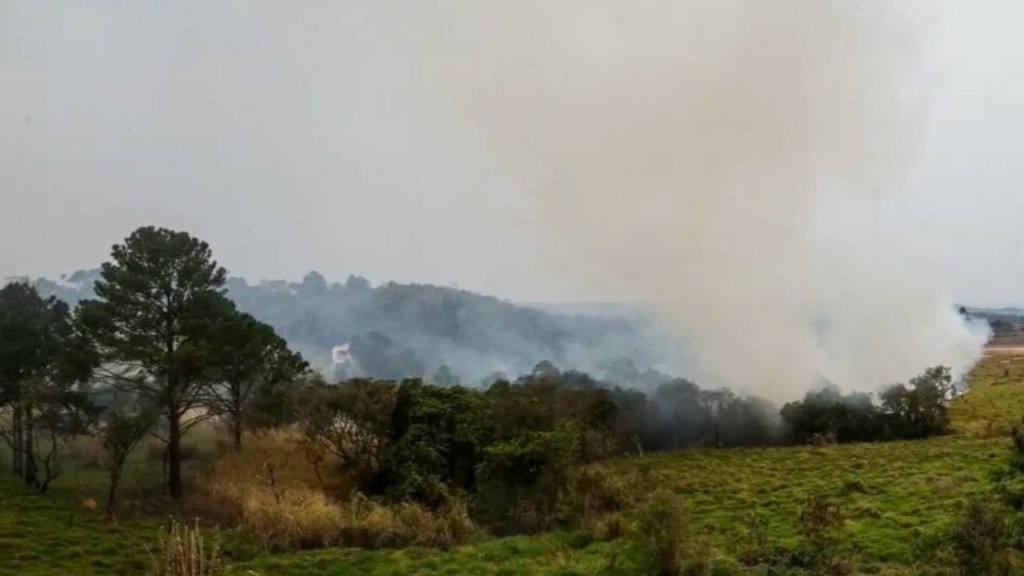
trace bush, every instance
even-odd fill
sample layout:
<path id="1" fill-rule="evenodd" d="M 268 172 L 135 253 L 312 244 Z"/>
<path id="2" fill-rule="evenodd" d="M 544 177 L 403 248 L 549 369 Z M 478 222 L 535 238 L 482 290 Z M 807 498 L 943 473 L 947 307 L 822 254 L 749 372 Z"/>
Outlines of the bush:
<path id="1" fill-rule="evenodd" d="M 973 576 L 1016 574 L 1012 564 L 1011 549 L 1014 538 L 1014 528 L 1004 509 L 993 502 L 982 500 L 973 500 L 952 529 L 951 543 L 958 566 L 963 574 Z"/>
<path id="2" fill-rule="evenodd" d="M 642 551 L 650 569 L 664 576 L 683 574 L 687 564 L 686 544 L 689 536 L 688 527 L 688 519 L 681 500 L 674 494 L 664 489 L 660 489 L 653 493 L 649 501 L 640 509 L 635 537 L 636 545 Z"/>
<path id="3" fill-rule="evenodd" d="M 495 444 L 486 448 L 483 461 L 478 468 L 478 489 L 474 503 L 476 515 L 498 534 L 543 532 L 556 528 L 575 528 L 584 513 L 581 491 L 582 466 L 580 455 L 578 427 L 567 423 L 550 432 L 535 432 L 524 434 L 512 441 Z M 600 505 L 599 496 L 591 499 L 591 505 Z"/>
<path id="4" fill-rule="evenodd" d="M 754 508 L 744 517 L 742 532 L 742 544 L 739 550 L 738 559 L 747 566 L 778 566 L 784 564 L 788 559 L 788 552 L 772 544 L 769 537 L 771 524 L 769 515 L 759 508 Z"/>
<path id="5" fill-rule="evenodd" d="M 250 534 L 268 550 L 285 551 L 326 548 L 337 546 L 351 546 L 371 549 L 414 546 L 446 549 L 468 541 L 476 531 L 464 503 L 454 500 L 443 509 L 432 511 L 421 505 L 409 502 L 388 506 L 366 499 L 356 492 L 348 502 L 334 502 L 318 491 L 290 491 L 279 500 L 263 495 L 252 494 L 242 505 L 241 529 Z"/>
<path id="6" fill-rule="evenodd" d="M 293 448 L 296 437 L 295 433 L 279 432 L 252 437 L 243 452 L 227 454 L 215 467 L 204 491 L 193 498 L 193 504 L 205 514 L 233 522 L 268 550 L 283 551 L 324 548 L 342 545 L 369 548 L 416 546 L 447 548 L 467 541 L 477 532 L 464 501 L 454 497 L 436 511 L 419 504 L 406 502 L 388 506 L 369 499 L 358 492 L 350 492 L 346 499 L 333 499 L 321 486 L 321 482 L 334 487 L 345 480 L 335 459 L 322 469 L 333 474 L 318 476 L 314 467 Z"/>
<path id="7" fill-rule="evenodd" d="M 800 562 L 815 574 L 832 575 L 846 574 L 850 568 L 841 558 L 841 546 L 845 539 L 845 518 L 839 505 L 821 496 L 814 496 L 807 500 L 798 515 L 798 528 L 803 540 Z"/>
<path id="8" fill-rule="evenodd" d="M 192 527 L 180 525 L 172 519 L 167 534 L 161 535 L 159 554 L 153 558 L 153 566 L 149 576 L 214 576 L 222 573 L 220 549 L 216 542 L 207 545 L 197 523 Z"/>
<path id="9" fill-rule="evenodd" d="M 617 471 L 600 464 L 585 466 L 571 484 L 567 486 L 563 495 L 562 516 L 568 527 L 576 529 L 580 538 L 587 541 L 608 541 L 620 538 L 625 532 L 623 524 L 623 512 L 633 508 L 649 493 L 649 483 L 642 479 L 636 470 L 624 471 Z"/>

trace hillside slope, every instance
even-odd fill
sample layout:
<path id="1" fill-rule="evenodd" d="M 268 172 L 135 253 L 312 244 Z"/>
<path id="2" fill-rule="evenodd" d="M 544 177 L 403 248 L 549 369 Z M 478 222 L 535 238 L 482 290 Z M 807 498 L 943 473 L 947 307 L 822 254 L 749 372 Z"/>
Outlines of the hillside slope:
<path id="1" fill-rule="evenodd" d="M 433 377 L 439 373 L 473 387 L 497 371 L 513 376 L 529 372 L 539 361 L 548 360 L 561 367 L 582 370 L 600 377 L 604 364 L 628 358 L 639 367 L 663 366 L 680 355 L 642 314 L 632 308 L 601 308 L 605 312 L 592 314 L 572 308 L 555 307 L 547 311 L 459 289 L 429 285 L 387 283 L 375 287 L 362 278 L 353 276 L 343 283 L 328 283 L 319 273 L 311 272 L 300 282 L 268 281 L 253 284 L 235 276 L 227 281 L 228 296 L 244 311 L 269 324 L 312 363 L 334 377 L 330 351 L 335 345 L 349 344 L 356 363 L 344 368 L 344 376 L 364 375 L 379 378 Z M 34 282 L 43 294 L 55 296 L 73 305 L 81 299 L 92 297 L 92 286 L 99 276 L 98 270 L 83 270 L 57 280 L 39 279 Z"/>

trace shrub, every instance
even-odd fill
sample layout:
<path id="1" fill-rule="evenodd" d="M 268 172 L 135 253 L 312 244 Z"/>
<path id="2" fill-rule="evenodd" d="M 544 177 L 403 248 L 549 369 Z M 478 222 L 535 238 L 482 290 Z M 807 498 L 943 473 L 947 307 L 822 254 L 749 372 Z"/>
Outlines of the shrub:
<path id="1" fill-rule="evenodd" d="M 807 499 L 798 516 L 798 528 L 803 540 L 801 563 L 811 570 L 813 574 L 834 575 L 848 573 L 849 566 L 840 558 L 841 548 L 845 534 L 845 518 L 839 505 L 821 496 L 815 496 Z"/>
<path id="2" fill-rule="evenodd" d="M 952 529 L 951 543 L 958 566 L 963 574 L 974 576 L 1014 574 L 1010 552 L 1013 541 L 1013 527 L 1003 508 L 992 502 L 984 500 L 973 500 Z"/>
<path id="3" fill-rule="evenodd" d="M 214 576 L 222 573 L 220 550 L 216 542 L 207 545 L 197 523 L 192 527 L 180 525 L 172 519 L 167 534 L 161 536 L 159 554 L 153 557 L 153 565 L 149 576 Z"/>
<path id="4" fill-rule="evenodd" d="M 620 538 L 625 532 L 623 524 L 622 512 L 635 507 L 649 492 L 649 483 L 644 480 L 636 470 L 617 471 L 600 464 L 593 464 L 583 468 L 573 481 L 568 485 L 563 493 L 561 510 L 560 514 L 567 527 L 577 529 L 579 539 L 587 541 L 608 541 Z"/>
<path id="5" fill-rule="evenodd" d="M 764 565 L 776 565 L 781 563 L 781 553 L 777 548 L 773 548 L 769 540 L 770 518 L 762 509 L 755 508 L 746 515 L 743 524 L 743 537 L 744 543 L 740 550 L 738 557 L 744 564 L 751 566 Z"/>
<path id="6" fill-rule="evenodd" d="M 432 511 L 419 504 L 408 502 L 390 506 L 367 500 L 357 493 L 347 502 L 333 502 L 321 493 L 310 491 L 301 492 L 291 491 L 280 500 L 256 496 L 243 503 L 242 529 L 251 534 L 268 550 L 316 549 L 342 545 L 366 548 L 383 548 L 411 546 L 448 548 L 468 541 L 476 531 L 463 503 L 456 501 L 437 511 Z"/>
<path id="7" fill-rule="evenodd" d="M 468 541 L 476 531 L 464 501 L 454 496 L 436 511 L 419 504 L 406 502 L 388 506 L 369 499 L 358 492 L 351 492 L 346 499 L 334 499 L 322 488 L 314 466 L 293 448 L 295 433 L 278 432 L 253 437 L 243 452 L 226 455 L 213 470 L 205 491 L 192 501 L 208 515 L 212 513 L 225 520 L 230 519 L 268 550 L 283 551 L 324 548 L 341 545 L 369 548 L 415 546 L 447 548 Z M 322 468 L 333 471 L 334 475 L 321 478 L 325 483 L 336 484 L 343 480 L 336 460 Z"/>
<path id="8" fill-rule="evenodd" d="M 643 552 L 650 568 L 663 575 L 681 575 L 686 565 L 685 545 L 688 535 L 688 519 L 681 500 L 675 495 L 665 489 L 660 489 L 653 493 L 649 501 L 640 509 L 635 539 L 638 546 Z"/>
<path id="9" fill-rule="evenodd" d="M 581 470 L 579 458 L 579 436 L 574 426 L 568 425 L 551 432 L 536 432 L 522 435 L 513 441 L 496 444 L 485 449 L 484 459 L 478 469 L 478 489 L 475 504 L 478 517 L 483 519 L 489 527 L 500 533 L 533 532 L 545 531 L 557 526 L 563 528 L 578 521 L 580 510 L 579 502 L 575 501 Z"/>

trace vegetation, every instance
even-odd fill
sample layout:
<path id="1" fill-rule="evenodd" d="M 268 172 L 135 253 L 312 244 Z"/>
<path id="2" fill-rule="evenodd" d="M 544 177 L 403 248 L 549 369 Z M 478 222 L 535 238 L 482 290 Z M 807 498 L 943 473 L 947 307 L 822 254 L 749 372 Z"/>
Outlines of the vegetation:
<path id="1" fill-rule="evenodd" d="M 104 264 L 95 288 L 98 299 L 82 301 L 79 306 L 79 318 L 98 354 L 100 376 L 162 410 L 167 427 L 168 492 L 174 499 L 183 496 L 181 439 L 188 424 L 182 419 L 201 405 L 201 391 L 216 360 L 210 357 L 218 335 L 215 326 L 227 313 L 227 304 L 221 294 L 226 272 L 212 260 L 209 246 L 185 233 L 147 227 L 136 230 L 123 244 L 113 247 L 112 261 Z"/>
<path id="2" fill-rule="evenodd" d="M 952 392 L 952 375 L 948 368 L 936 367 L 911 380 L 909 387 L 899 384 L 884 389 L 880 394 L 881 404 L 877 406 L 868 394 L 854 393 L 844 396 L 834 386 L 807 393 L 804 401 L 791 403 L 783 407 L 781 414 L 792 440 L 800 444 L 827 439 L 834 442 L 866 442 L 899 439 L 923 439 L 945 433 L 949 426 L 947 402 Z"/>
<path id="3" fill-rule="evenodd" d="M 952 529 L 952 542 L 954 554 L 961 571 L 966 574 L 987 575 L 1009 575 L 1019 572 L 1014 565 L 1015 527 L 1004 510 L 996 503 L 982 499 L 975 499 L 970 502 L 966 510 Z"/>
<path id="4" fill-rule="evenodd" d="M 1024 396 L 1002 391 L 1024 382 L 1018 366 L 994 355 L 976 369 L 968 393 L 956 395 L 949 369 L 936 367 L 872 396 L 823 387 L 778 410 L 768 402 L 617 362 L 606 366 L 602 380 L 543 360 L 519 378 L 498 377 L 480 387 L 464 387 L 444 369 L 433 383 L 422 380 L 402 349 L 383 344 L 373 362 L 396 377 L 326 379 L 317 375 L 272 327 L 237 309 L 225 293 L 225 275 L 206 244 L 182 232 L 142 227 L 117 246 L 96 279 L 95 298 L 81 301 L 75 311 L 27 284 L 11 284 L 0 291 L 0 423 L 14 482 L 0 486 L 0 570 L 31 574 L 67 572 L 180 574 L 466 572 L 476 573 L 845 574 L 894 570 L 975 574 L 1013 573 L 1023 548 L 1017 527 L 1024 511 L 1024 432 L 1008 426 L 1024 417 Z M 301 289 L 313 295 L 330 291 L 321 277 L 309 276 Z M 345 290 L 369 291 L 355 280 Z"/>
<path id="5" fill-rule="evenodd" d="M 349 342 L 355 362 L 330 374 L 332 380 L 353 377 L 392 379 L 419 377 L 438 383 L 477 384 L 485 380 L 492 383 L 491 373 L 499 370 L 512 375 L 526 372 L 542 358 L 596 370 L 601 359 L 629 357 L 647 365 L 660 359 L 643 323 L 619 313 L 610 317 L 555 314 L 458 289 L 425 285 L 388 283 L 375 286 L 357 275 L 342 283 L 328 283 L 318 272 L 311 272 L 301 282 L 266 281 L 250 285 L 244 278 L 226 278 L 223 288 L 238 308 L 272 327 L 294 349 L 325 370 L 331 370 L 327 354 L 333 346 Z M 42 295 L 54 296 L 72 305 L 81 300 L 96 298 L 92 284 L 101 278 L 101 270 L 82 270 L 57 282 L 40 278 L 34 283 Z"/>
<path id="6" fill-rule="evenodd" d="M 222 572 L 222 568 L 219 549 L 216 543 L 208 544 L 198 524 L 191 526 L 183 526 L 172 520 L 166 534 L 161 534 L 158 553 L 154 556 L 154 564 L 149 576 L 219 576 Z"/>
<path id="7" fill-rule="evenodd" d="M 83 366 L 81 348 L 74 336 L 68 306 L 52 297 L 44 299 L 28 284 L 12 283 L 0 290 L 0 436 L 12 450 L 11 471 L 28 485 L 44 493 L 61 473 L 60 456 L 67 441 L 86 430 L 94 413 L 86 395 L 80 384 L 88 376 L 88 369 Z"/>
<path id="8" fill-rule="evenodd" d="M 106 454 L 109 477 L 109 488 L 104 509 L 105 520 L 112 522 L 116 522 L 116 501 L 117 491 L 128 457 L 153 426 L 156 414 L 151 411 L 144 411 L 132 414 L 113 409 L 107 415 L 98 431 L 99 436 Z"/>

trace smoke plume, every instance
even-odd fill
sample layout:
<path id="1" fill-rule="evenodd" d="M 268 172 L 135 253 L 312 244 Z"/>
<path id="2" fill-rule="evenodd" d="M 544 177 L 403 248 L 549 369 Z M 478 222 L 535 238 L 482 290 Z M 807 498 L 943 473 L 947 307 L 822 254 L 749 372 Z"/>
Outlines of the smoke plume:
<path id="1" fill-rule="evenodd" d="M 694 2 L 541 2 L 441 4 L 448 9 L 424 8 L 409 18 L 411 41 L 419 46 L 426 97 L 439 97 L 466 116 L 534 191 L 544 219 L 542 243 L 549 267 L 603 290 L 603 295 L 654 301 L 681 341 L 691 345 L 700 378 L 777 398 L 792 398 L 824 378 L 845 388 L 870 389 L 910 377 L 929 365 L 946 364 L 963 371 L 977 359 L 986 335 L 959 318 L 942 283 L 941 262 L 893 227 L 878 224 L 873 217 L 891 195 L 898 195 L 925 129 L 924 49 L 927 24 L 911 4 L 824 1 L 710 0 Z"/>

